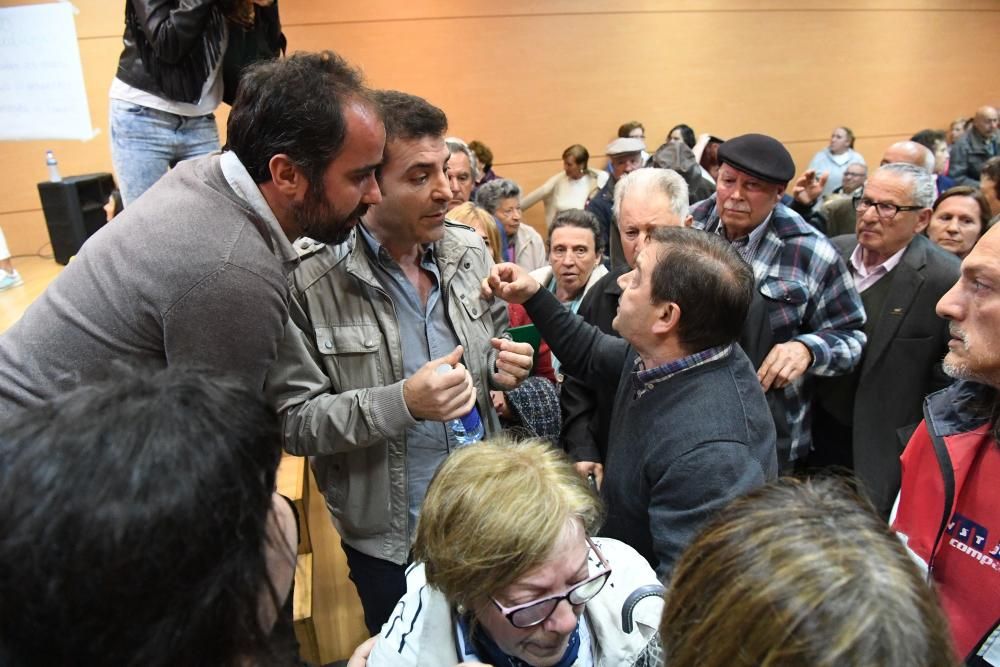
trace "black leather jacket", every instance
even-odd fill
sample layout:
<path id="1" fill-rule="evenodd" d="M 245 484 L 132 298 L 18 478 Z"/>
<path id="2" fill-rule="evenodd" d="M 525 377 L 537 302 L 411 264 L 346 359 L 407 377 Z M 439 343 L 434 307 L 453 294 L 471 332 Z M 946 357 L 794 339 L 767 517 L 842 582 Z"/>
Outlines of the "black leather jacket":
<path id="1" fill-rule="evenodd" d="M 207 58 L 204 47 L 206 30 L 214 30 L 218 36 L 216 51 L 221 47 L 224 30 L 224 21 L 218 8 L 218 0 L 126 0 L 125 17 L 124 48 L 120 57 L 116 76 L 126 84 L 167 99 L 191 103 L 197 102 L 209 72 L 204 71 Z"/>
<path id="2" fill-rule="evenodd" d="M 116 77 L 126 84 L 161 97 L 181 102 L 194 103 L 198 101 L 204 84 L 215 65 L 224 58 L 224 75 L 228 89 L 244 64 L 265 57 L 273 57 L 284 50 L 285 38 L 281 33 L 277 2 L 267 7 L 255 6 L 256 18 L 255 27 L 246 30 L 230 22 L 228 29 L 230 33 L 229 46 L 225 55 L 221 51 L 227 24 L 220 0 L 126 0 L 125 13 L 124 48 L 120 56 Z"/>

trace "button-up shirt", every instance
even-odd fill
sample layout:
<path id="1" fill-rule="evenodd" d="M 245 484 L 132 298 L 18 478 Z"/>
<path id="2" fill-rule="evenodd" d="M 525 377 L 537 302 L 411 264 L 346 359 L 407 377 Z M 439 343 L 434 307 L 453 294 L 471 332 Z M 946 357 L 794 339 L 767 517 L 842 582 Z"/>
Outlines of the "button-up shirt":
<path id="1" fill-rule="evenodd" d="M 236 155 L 229 150 L 220 154 L 219 165 L 225 179 L 233 190 L 264 223 L 271 240 L 275 254 L 279 259 L 286 274 L 290 273 L 299 265 L 299 255 L 287 237 L 260 190 Z"/>
<path id="2" fill-rule="evenodd" d="M 907 246 L 898 251 L 883 262 L 871 268 L 866 267 L 863 262 L 863 247 L 859 244 L 855 248 L 850 257 L 850 262 L 853 268 L 853 276 L 857 292 L 862 293 L 895 268 L 901 260 Z"/>
<path id="3" fill-rule="evenodd" d="M 731 240 L 731 245 L 749 265 L 753 260 L 756 255 L 761 242 L 765 234 L 774 211 L 768 214 L 763 222 L 753 229 L 749 235 Z M 720 222 L 715 232 L 720 236 L 729 240 L 724 225 Z"/>
<path id="4" fill-rule="evenodd" d="M 402 349 L 403 377 L 410 377 L 429 361 L 450 353 L 459 343 L 448 319 L 441 286 L 441 275 L 435 259 L 432 245 L 428 244 L 421 249 L 420 267 L 430 275 L 433 283 L 424 304 L 418 291 L 386 249 L 363 225 L 358 225 L 367 255 L 377 279 L 392 301 L 398 323 Z M 420 506 L 432 475 L 457 443 L 450 437 L 447 425 L 441 422 L 421 420 L 407 431 L 406 438 L 407 485 L 410 525 L 415 526 Z"/>
<path id="5" fill-rule="evenodd" d="M 731 353 L 733 344 L 726 344 L 701 351 L 647 370 L 640 356 L 636 358 L 633 372 L 630 376 L 637 398 L 655 387 L 656 384 L 674 377 L 683 372 L 722 358 Z"/>

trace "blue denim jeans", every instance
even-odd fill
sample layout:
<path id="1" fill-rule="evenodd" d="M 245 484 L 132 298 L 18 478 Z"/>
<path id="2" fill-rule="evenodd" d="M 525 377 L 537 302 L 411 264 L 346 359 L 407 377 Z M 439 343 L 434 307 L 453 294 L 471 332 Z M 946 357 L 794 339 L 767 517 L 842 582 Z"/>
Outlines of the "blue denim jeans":
<path id="1" fill-rule="evenodd" d="M 182 116 L 116 99 L 110 99 L 110 128 L 112 160 L 123 202 L 127 205 L 135 200 L 172 167 L 182 160 L 193 158 L 219 150 L 220 144 L 214 114 L 194 117 Z"/>

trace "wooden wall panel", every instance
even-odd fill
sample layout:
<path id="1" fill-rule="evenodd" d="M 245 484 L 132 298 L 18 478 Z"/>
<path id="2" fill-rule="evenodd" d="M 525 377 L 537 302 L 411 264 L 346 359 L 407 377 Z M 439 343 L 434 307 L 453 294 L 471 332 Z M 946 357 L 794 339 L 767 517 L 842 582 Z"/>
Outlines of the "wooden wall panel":
<path id="1" fill-rule="evenodd" d="M 621 121 L 642 119 L 652 149 L 672 125 L 680 121 L 724 137 L 754 130 L 773 134 L 785 142 L 800 168 L 824 145 L 831 127 L 846 123 L 858 134 L 860 151 L 875 162 L 886 144 L 929 126 L 943 127 L 954 115 L 967 114 L 984 102 L 998 103 L 1000 50 L 1000 1 L 852 0 L 806 6 L 786 0 L 634 0 L 613 3 L 608 0 L 513 0 L 501 6 L 480 0 L 372 0 L 363 4 L 282 0 L 282 14 L 291 51 L 333 48 L 364 69 L 372 86 L 400 88 L 424 96 L 447 111 L 453 135 L 484 140 L 495 152 L 497 171 L 531 190 L 560 168 L 559 155 L 568 144 L 580 142 L 598 157 Z M 107 92 L 120 50 L 121 2 L 78 0 L 77 28 L 93 123 L 102 133 L 89 142 L 0 142 L 0 222 L 15 253 L 33 252 L 47 237 L 34 185 L 45 176 L 44 150 L 53 148 L 66 175 L 111 170 L 107 128 Z M 542 212 L 540 206 L 528 213 L 528 221 L 540 227 Z M 0 6 L 22 3 L 2 0 Z"/>

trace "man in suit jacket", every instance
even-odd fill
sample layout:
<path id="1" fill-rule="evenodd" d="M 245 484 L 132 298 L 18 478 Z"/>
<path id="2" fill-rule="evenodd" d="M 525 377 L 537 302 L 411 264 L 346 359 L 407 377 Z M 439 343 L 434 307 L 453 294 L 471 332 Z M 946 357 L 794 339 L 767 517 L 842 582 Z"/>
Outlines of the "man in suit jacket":
<path id="1" fill-rule="evenodd" d="M 849 464 L 853 452 L 853 468 L 878 509 L 887 518 L 900 484 L 899 457 L 906 439 L 900 439 L 897 431 L 920 422 L 923 397 L 950 383 L 940 367 L 949 339 L 947 322 L 935 314 L 935 304 L 959 277 L 958 258 L 942 251 L 921 234 L 929 222 L 934 194 L 933 175 L 910 164 L 893 163 L 881 167 L 871 176 L 857 205 L 857 234 L 837 237 L 832 241 L 848 262 L 868 316 L 864 328 L 868 341 L 861 363 L 851 374 L 818 382 L 814 427 L 815 455 L 810 462 Z"/>

